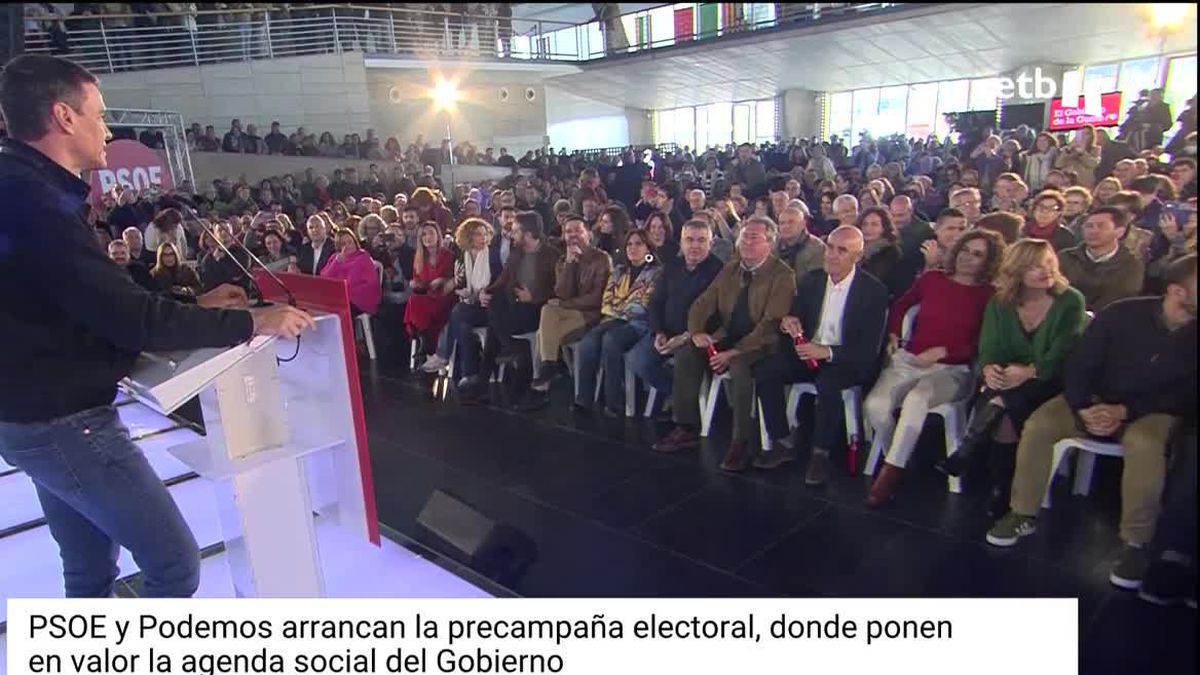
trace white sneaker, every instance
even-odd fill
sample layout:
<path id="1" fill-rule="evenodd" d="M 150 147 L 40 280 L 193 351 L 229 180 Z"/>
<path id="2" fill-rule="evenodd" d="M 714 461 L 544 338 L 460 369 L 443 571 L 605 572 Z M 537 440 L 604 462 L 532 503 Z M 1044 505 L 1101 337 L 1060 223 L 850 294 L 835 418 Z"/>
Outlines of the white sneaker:
<path id="1" fill-rule="evenodd" d="M 429 356 L 425 362 L 420 368 L 424 373 L 436 373 L 442 370 L 448 366 L 449 361 L 435 354 Z"/>

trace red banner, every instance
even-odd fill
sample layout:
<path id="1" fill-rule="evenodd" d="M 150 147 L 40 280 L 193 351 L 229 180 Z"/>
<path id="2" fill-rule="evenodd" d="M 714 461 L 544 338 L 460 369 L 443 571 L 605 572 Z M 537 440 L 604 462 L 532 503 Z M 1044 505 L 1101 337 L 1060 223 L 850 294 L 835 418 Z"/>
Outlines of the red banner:
<path id="1" fill-rule="evenodd" d="M 133 189 L 140 192 L 155 186 L 161 193 L 175 188 L 165 155 L 161 151 L 152 149 L 135 140 L 124 139 L 111 142 L 106 147 L 107 162 L 105 168 L 93 170 L 90 177 L 91 189 L 90 199 L 98 204 L 103 194 L 118 185 L 124 189 Z"/>
<path id="2" fill-rule="evenodd" d="M 1109 127 L 1118 126 L 1118 122 L 1121 111 L 1121 92 L 1114 92 L 1101 95 L 1101 114 L 1097 116 L 1088 114 L 1083 108 L 1084 98 L 1079 99 L 1079 107 L 1067 107 L 1063 105 L 1061 98 L 1051 99 L 1049 107 L 1048 131 L 1064 131 L 1078 129 L 1088 125 L 1100 127 Z"/>

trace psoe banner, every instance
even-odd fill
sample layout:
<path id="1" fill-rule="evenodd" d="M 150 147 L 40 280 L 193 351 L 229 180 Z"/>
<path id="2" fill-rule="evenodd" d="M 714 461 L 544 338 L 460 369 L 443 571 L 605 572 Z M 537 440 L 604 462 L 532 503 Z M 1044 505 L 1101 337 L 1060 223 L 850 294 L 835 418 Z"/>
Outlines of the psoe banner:
<path id="1" fill-rule="evenodd" d="M 92 200 L 98 202 L 101 196 L 118 185 L 124 189 L 134 189 L 140 192 L 157 185 L 162 193 L 174 188 L 173 180 L 165 157 L 161 151 L 150 148 L 135 140 L 124 139 L 111 142 L 106 147 L 107 164 L 105 168 L 93 170 L 90 179 Z"/>
<path id="2" fill-rule="evenodd" d="M 1037 663 L 1028 673 L 1078 674 L 1078 601 L 1074 599 L 579 599 L 75 600 L 9 600 L 7 673 L 14 675 L 37 673 L 403 673 L 567 673 L 573 675 L 674 673 L 727 675 L 733 673 L 886 673 L 896 675 L 1013 675 L 1015 662 L 1009 658 L 980 658 L 996 652 L 997 638 L 1020 630 L 1021 653 Z"/>

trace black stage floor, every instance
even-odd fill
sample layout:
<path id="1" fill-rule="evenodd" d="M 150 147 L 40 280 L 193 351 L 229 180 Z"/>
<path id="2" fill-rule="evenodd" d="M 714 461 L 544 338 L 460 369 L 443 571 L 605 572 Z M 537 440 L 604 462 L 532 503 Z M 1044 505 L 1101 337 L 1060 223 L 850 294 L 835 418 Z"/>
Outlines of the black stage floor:
<path id="1" fill-rule="evenodd" d="M 456 552 L 419 524 L 417 517 L 435 489 L 448 493 L 511 530 L 525 546 L 511 545 L 505 560 L 474 563 L 479 571 L 520 596 L 963 597 L 1078 597 L 1081 673 L 1196 672 L 1196 612 L 1186 608 L 1159 609 L 1109 585 L 1109 563 L 1117 551 L 1118 463 L 1101 457 L 1090 497 L 1072 497 L 1064 480 L 1055 488 L 1054 508 L 1039 519 L 1039 532 L 1014 549 L 1000 550 L 983 542 L 991 522 L 983 512 L 981 487 L 969 483 L 963 495 L 952 495 L 931 465 L 941 448 L 941 430 L 928 426 L 899 497 L 889 506 L 873 512 L 864 506 L 870 478 L 838 473 L 827 487 L 815 489 L 803 485 L 804 450 L 800 461 L 772 472 L 722 473 L 717 467 L 728 439 L 728 411 L 699 452 L 660 457 L 647 446 L 669 427 L 649 420 L 578 419 L 569 414 L 567 384 L 558 384 L 550 407 L 535 413 L 518 413 L 501 406 L 464 406 L 434 399 L 429 379 L 363 360 L 361 370 L 379 516 L 383 523 L 449 557 Z M 1036 655 L 1020 655 L 1022 626 L 996 636 L 996 656 L 1035 665 Z"/>

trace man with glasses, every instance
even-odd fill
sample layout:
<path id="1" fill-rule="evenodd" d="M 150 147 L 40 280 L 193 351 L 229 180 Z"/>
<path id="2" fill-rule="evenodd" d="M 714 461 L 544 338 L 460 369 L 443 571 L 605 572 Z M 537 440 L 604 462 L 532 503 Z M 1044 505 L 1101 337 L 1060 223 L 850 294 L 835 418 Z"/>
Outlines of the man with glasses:
<path id="1" fill-rule="evenodd" d="M 973 187 L 964 187 L 951 194 L 950 199 L 950 207 L 959 211 L 966 217 L 968 228 L 973 227 L 982 216 L 982 199 L 979 190 Z"/>

